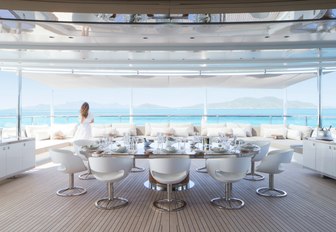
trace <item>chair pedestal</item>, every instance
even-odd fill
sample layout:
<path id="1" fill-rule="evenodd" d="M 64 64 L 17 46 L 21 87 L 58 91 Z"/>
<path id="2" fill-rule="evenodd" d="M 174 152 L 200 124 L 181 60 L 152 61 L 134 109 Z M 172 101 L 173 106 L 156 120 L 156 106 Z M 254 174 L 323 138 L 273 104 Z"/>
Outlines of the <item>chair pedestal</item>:
<path id="1" fill-rule="evenodd" d="M 84 180 L 91 180 L 96 178 L 92 175 L 92 173 L 88 171 L 84 173 L 79 175 L 79 177 L 78 175 L 79 179 Z"/>
<path id="2" fill-rule="evenodd" d="M 156 209 L 167 212 L 173 212 L 181 210 L 186 206 L 186 202 L 182 200 L 176 199 L 172 199 L 171 196 L 172 188 L 172 184 L 167 184 L 167 199 L 163 199 L 153 202 L 153 205 Z"/>
<path id="3" fill-rule="evenodd" d="M 76 196 L 84 194 L 87 192 L 86 189 L 78 186 L 74 186 L 74 174 L 72 173 L 73 174 L 69 174 L 69 183 L 68 188 L 61 189 L 56 192 L 58 196 L 66 196 L 64 197 L 71 196 Z"/>
<path id="4" fill-rule="evenodd" d="M 251 161 L 251 172 L 246 174 L 246 177 L 244 177 L 245 180 L 254 181 L 260 181 L 264 179 L 265 177 L 257 173 L 255 173 L 255 162 L 253 161 Z"/>
<path id="5" fill-rule="evenodd" d="M 196 171 L 200 173 L 207 173 L 207 168 L 205 163 L 205 166 L 200 168 L 197 168 Z"/>
<path id="6" fill-rule="evenodd" d="M 136 166 L 135 161 L 135 157 L 133 160 L 133 166 L 131 170 L 132 173 L 137 172 L 142 172 L 146 169 L 145 168 L 139 167 Z"/>
<path id="7" fill-rule="evenodd" d="M 279 189 L 274 188 L 274 174 L 269 174 L 269 187 L 262 187 L 257 189 L 256 192 L 259 195 L 267 197 L 284 197 L 288 194 L 284 191 Z"/>
<path id="8" fill-rule="evenodd" d="M 124 198 L 118 197 L 114 197 L 114 189 L 113 184 L 112 182 L 108 182 L 107 185 L 108 197 L 106 198 L 102 198 L 98 200 L 95 202 L 95 206 L 100 209 L 109 210 L 113 209 L 117 209 L 125 206 L 128 204 L 128 200 Z"/>
<path id="9" fill-rule="evenodd" d="M 79 179 L 84 180 L 91 180 L 96 178 L 92 175 L 92 174 L 89 162 L 87 166 L 88 171 L 84 173 L 79 175 L 79 177 L 78 175 Z"/>
<path id="10" fill-rule="evenodd" d="M 221 209 L 239 209 L 243 207 L 245 202 L 240 199 L 236 198 L 232 198 L 232 183 L 225 183 L 225 195 L 226 196 L 222 197 L 215 198 L 211 200 L 211 204 Z"/>

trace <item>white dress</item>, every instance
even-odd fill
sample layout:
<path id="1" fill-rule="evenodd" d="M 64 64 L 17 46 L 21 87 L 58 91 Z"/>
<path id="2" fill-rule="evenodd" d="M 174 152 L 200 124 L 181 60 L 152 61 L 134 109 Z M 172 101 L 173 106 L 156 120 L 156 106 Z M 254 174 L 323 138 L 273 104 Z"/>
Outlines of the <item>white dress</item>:
<path id="1" fill-rule="evenodd" d="M 80 123 L 78 127 L 75 135 L 75 139 L 90 139 L 92 138 L 91 123 L 94 118 L 92 114 L 90 112 L 87 117 L 84 121 Z M 80 122 L 81 120 L 81 115 L 79 118 Z"/>

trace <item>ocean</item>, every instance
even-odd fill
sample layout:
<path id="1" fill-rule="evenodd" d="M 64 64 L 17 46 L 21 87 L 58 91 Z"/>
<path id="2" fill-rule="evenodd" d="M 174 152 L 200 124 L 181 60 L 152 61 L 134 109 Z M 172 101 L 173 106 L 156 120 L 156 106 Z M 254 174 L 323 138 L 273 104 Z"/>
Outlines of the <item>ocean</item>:
<path id="1" fill-rule="evenodd" d="M 253 125 L 268 124 L 283 124 L 282 109 L 208 109 L 208 123 L 229 122 L 249 123 Z M 200 125 L 203 113 L 203 109 L 178 108 L 135 108 L 133 120 L 134 124 L 139 125 L 143 125 L 147 122 L 190 122 L 196 125 Z M 121 109 L 90 109 L 95 117 L 95 123 L 104 124 L 120 122 L 129 122 L 128 109 L 125 108 Z M 317 109 L 288 109 L 287 115 L 292 116 L 287 118 L 287 124 L 307 125 L 314 127 L 317 125 Z M 39 110 L 23 109 L 22 116 L 22 125 L 50 125 L 50 121 L 49 117 L 50 113 L 48 110 Z M 55 110 L 55 123 L 78 123 L 78 110 L 60 110 Z M 16 113 L 13 108 L 12 110 L 0 110 L 0 127 L 16 127 Z M 323 127 L 336 126 L 336 108 L 329 108 L 322 111 L 322 121 Z"/>

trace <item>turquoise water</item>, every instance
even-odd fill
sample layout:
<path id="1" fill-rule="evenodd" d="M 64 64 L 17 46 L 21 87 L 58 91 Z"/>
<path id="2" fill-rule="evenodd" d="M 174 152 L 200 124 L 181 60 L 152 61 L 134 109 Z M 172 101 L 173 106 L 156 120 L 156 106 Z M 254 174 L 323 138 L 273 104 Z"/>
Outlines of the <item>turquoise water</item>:
<path id="1" fill-rule="evenodd" d="M 212 123 L 219 122 L 232 122 L 249 123 L 254 125 L 258 125 L 266 123 L 280 124 L 284 122 L 282 117 L 274 117 L 282 115 L 282 109 L 208 109 L 208 115 L 215 115 L 208 118 L 208 122 Z M 136 125 L 142 125 L 146 122 L 163 122 L 167 121 L 174 122 L 190 122 L 196 125 L 200 125 L 201 121 L 201 117 L 195 115 L 202 115 L 203 111 L 202 109 L 161 108 L 153 109 L 137 108 L 133 110 L 135 115 L 161 115 L 153 117 L 152 116 L 134 117 L 133 120 Z M 95 122 L 101 124 L 106 123 L 129 122 L 129 116 L 119 117 L 119 115 L 128 115 L 128 109 L 93 109 L 91 110 L 95 117 Z M 288 115 L 295 116 L 287 118 L 288 124 L 308 125 L 315 127 L 317 122 L 316 109 L 288 109 Z M 49 114 L 50 114 L 48 110 L 28 110 L 24 109 L 22 113 L 23 117 L 22 121 L 23 125 L 33 125 L 50 124 Z M 78 123 L 78 110 L 55 110 L 55 123 Z M 0 110 L 0 127 L 15 127 L 16 125 L 15 110 Z M 323 109 L 322 118 L 322 122 L 324 127 L 331 125 L 336 126 L 336 109 Z M 180 115 L 180 117 L 174 116 L 163 116 L 166 115 Z M 103 115 L 112 115 L 115 117 L 107 117 Z M 229 115 L 239 115 L 242 117 L 231 116 Z M 4 118 L 4 116 L 8 116 L 11 118 Z M 226 115 L 224 116 L 215 116 L 217 115 Z M 268 115 L 273 115 L 273 117 L 269 117 Z M 252 117 L 248 117 L 246 116 L 252 115 Z"/>

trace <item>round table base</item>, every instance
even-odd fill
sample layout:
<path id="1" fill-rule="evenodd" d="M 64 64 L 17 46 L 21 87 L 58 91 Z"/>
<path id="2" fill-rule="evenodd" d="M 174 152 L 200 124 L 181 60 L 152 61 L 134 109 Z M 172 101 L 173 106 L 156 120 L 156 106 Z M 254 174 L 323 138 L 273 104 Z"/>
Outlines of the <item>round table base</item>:
<path id="1" fill-rule="evenodd" d="M 190 182 L 181 184 L 182 183 L 177 184 L 173 184 L 172 187 L 172 191 L 182 191 L 190 189 L 193 187 L 194 187 L 195 183 L 193 181 L 189 180 L 189 181 Z M 144 181 L 144 186 L 149 189 L 151 189 L 157 191 L 166 191 L 167 187 L 167 185 L 158 183 L 152 183 L 148 181 L 146 181 L 145 183 Z"/>

